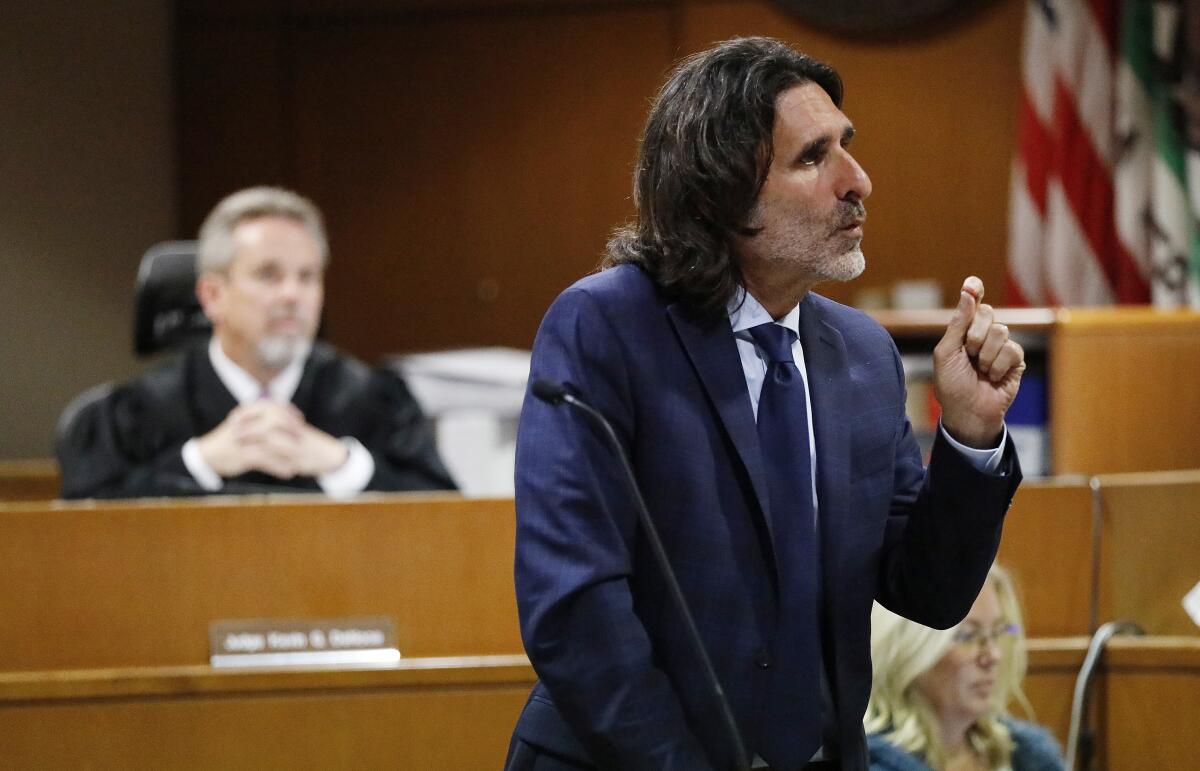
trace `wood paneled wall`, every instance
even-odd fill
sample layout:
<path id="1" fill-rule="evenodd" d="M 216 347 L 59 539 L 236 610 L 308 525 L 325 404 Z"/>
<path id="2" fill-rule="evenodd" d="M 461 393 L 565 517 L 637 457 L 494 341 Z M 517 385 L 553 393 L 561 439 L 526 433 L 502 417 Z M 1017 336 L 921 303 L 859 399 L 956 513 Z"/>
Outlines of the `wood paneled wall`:
<path id="1" fill-rule="evenodd" d="M 327 317 L 332 341 L 370 360 L 388 352 L 481 344 L 529 346 L 543 311 L 561 289 L 596 266 L 611 228 L 632 215 L 630 173 L 648 102 L 677 57 L 736 34 L 776 35 L 839 67 L 847 83 L 846 110 L 860 130 L 855 151 L 875 182 L 866 237 L 869 271 L 853 285 L 827 287 L 827 293 L 843 301 L 864 286 L 888 286 L 898 278 L 935 278 L 951 294 L 965 273 L 976 272 L 998 296 L 1003 275 L 1009 161 L 1013 145 L 1022 2 L 999 0 L 962 20 L 919 38 L 855 43 L 807 28 L 765 0 L 659 0 L 599 2 L 584 0 L 403 0 L 202 2 L 177 0 L 181 235 L 189 235 L 220 196 L 243 185 L 286 183 L 315 198 L 327 215 L 335 258 L 328 278 Z"/>

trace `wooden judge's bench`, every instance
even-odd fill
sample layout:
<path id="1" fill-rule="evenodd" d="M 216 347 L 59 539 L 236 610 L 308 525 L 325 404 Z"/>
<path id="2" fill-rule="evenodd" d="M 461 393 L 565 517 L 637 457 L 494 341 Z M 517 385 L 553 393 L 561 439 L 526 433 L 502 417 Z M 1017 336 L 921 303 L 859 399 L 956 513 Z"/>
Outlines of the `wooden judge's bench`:
<path id="1" fill-rule="evenodd" d="M 296 497 L 127 502 L 107 504 L 13 504 L 0 511 L 0 768 L 413 768 L 479 769 L 500 767 L 511 730 L 535 678 L 521 647 L 512 582 L 513 512 L 512 500 L 468 500 L 449 495 L 391 495 L 342 504 Z M 400 663 L 377 668 L 309 667 L 268 670 L 227 670 L 208 667 L 208 625 L 218 619 L 384 617 L 394 620 Z"/>

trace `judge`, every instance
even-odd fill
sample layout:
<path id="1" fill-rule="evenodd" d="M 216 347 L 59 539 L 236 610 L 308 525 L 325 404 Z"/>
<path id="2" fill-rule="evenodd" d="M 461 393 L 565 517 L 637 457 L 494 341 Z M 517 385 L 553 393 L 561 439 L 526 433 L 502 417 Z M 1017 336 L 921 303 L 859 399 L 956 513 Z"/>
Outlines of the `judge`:
<path id="1" fill-rule="evenodd" d="M 212 337 L 87 406 L 57 442 L 64 498 L 121 497 L 311 490 L 342 498 L 365 490 L 451 489 L 454 485 L 436 452 L 432 430 L 399 375 L 384 369 L 373 370 L 314 339 L 321 313 L 328 248 L 321 216 L 312 202 L 288 190 L 262 187 L 240 191 L 222 200 L 204 222 L 200 234 L 196 294 L 213 327 Z"/>

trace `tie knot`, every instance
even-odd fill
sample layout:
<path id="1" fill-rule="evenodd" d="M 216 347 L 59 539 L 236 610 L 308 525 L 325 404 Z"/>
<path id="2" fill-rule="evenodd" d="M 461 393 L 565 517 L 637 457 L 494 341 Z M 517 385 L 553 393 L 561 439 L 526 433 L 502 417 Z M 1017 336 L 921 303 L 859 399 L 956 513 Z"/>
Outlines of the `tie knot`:
<path id="1" fill-rule="evenodd" d="M 771 322 L 750 328 L 749 332 L 770 362 L 794 363 L 792 348 L 796 338 L 796 333 L 784 326 Z"/>

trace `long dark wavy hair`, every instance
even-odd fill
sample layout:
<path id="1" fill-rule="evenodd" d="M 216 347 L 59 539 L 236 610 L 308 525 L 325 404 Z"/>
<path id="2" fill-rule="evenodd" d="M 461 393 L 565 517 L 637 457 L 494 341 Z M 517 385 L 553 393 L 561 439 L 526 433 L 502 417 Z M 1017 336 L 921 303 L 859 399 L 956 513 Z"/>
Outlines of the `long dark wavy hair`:
<path id="1" fill-rule="evenodd" d="M 793 86 L 812 81 L 826 91 L 836 106 L 842 106 L 842 82 L 835 69 L 768 37 L 735 38 L 682 60 L 655 97 L 643 135 L 634 176 L 635 220 L 616 230 L 608 243 L 603 268 L 628 263 L 641 265 L 664 292 L 707 318 L 721 317 L 733 292 L 741 285 L 741 272 L 732 251 L 732 236 L 756 233 L 745 225 L 771 166 L 776 97 Z"/>

